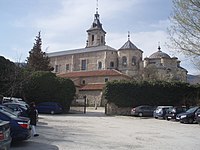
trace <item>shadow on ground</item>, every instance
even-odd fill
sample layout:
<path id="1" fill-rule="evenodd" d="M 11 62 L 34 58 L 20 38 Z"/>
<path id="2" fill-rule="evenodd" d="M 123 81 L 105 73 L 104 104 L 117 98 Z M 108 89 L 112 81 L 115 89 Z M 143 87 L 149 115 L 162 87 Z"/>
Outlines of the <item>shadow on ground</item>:
<path id="1" fill-rule="evenodd" d="M 50 145 L 48 144 L 42 143 L 31 141 L 21 141 L 23 142 L 12 143 L 11 146 L 10 150 L 59 150 L 59 149 L 58 147 L 54 145 Z"/>

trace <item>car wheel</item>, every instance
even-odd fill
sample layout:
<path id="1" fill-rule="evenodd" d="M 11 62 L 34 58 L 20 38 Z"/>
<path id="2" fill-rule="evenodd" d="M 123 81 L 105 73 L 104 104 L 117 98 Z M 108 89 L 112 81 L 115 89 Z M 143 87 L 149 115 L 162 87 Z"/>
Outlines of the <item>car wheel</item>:
<path id="1" fill-rule="evenodd" d="M 139 113 L 138 116 L 141 117 L 143 116 L 143 113 Z"/>
<path id="2" fill-rule="evenodd" d="M 188 121 L 189 124 L 192 124 L 193 123 L 193 119 L 191 118 L 189 118 Z"/>
<path id="3" fill-rule="evenodd" d="M 49 113 L 54 114 L 55 112 L 53 110 Z"/>

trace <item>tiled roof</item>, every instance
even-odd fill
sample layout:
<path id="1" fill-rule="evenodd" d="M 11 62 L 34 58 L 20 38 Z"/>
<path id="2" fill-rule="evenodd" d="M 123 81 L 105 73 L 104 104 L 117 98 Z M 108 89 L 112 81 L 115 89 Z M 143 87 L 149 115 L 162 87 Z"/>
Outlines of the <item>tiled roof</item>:
<path id="1" fill-rule="evenodd" d="M 127 49 L 138 50 L 138 49 L 129 39 L 120 49 L 120 50 Z"/>
<path id="2" fill-rule="evenodd" d="M 105 84 L 88 84 L 83 86 L 78 90 L 82 91 L 95 90 L 102 90 L 104 88 Z"/>
<path id="3" fill-rule="evenodd" d="M 85 53 L 90 52 L 105 51 L 105 50 L 112 51 L 117 51 L 117 50 L 107 45 L 103 45 L 105 46 L 98 46 L 85 48 L 70 50 L 61 51 L 57 52 L 47 53 L 48 58 L 49 57 L 53 57 L 67 55 L 74 54 Z"/>
<path id="4" fill-rule="evenodd" d="M 127 78 L 131 78 L 130 77 L 116 70 L 112 69 L 110 70 L 102 70 L 88 71 L 84 71 L 70 72 L 62 74 L 58 74 L 59 77 L 71 78 L 82 77 L 87 77 L 102 76 L 123 76 Z"/>

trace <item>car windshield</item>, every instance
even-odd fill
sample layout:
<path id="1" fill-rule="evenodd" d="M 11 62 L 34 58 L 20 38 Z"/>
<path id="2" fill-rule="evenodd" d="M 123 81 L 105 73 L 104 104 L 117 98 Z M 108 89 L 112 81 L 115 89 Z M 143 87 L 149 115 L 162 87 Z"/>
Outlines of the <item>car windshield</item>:
<path id="1" fill-rule="evenodd" d="M 4 111 L 8 112 L 15 115 L 16 113 L 11 109 L 5 106 L 0 106 L 0 109 Z"/>
<path id="2" fill-rule="evenodd" d="M 12 113 L 2 110 L 0 110 L 0 112 L 1 112 L 6 115 L 12 118 L 14 118 L 18 117 L 17 114 Z"/>
<path id="3" fill-rule="evenodd" d="M 169 110 L 167 111 L 171 111 L 169 112 L 176 110 L 172 107 L 171 107 L 167 109 Z"/>
<path id="4" fill-rule="evenodd" d="M 155 109 L 162 109 L 163 108 L 168 109 L 172 109 L 174 107 L 172 106 L 159 106 Z"/>
<path id="5" fill-rule="evenodd" d="M 191 113 L 195 112 L 198 108 L 199 107 L 195 107 L 191 108 L 185 112 Z"/>

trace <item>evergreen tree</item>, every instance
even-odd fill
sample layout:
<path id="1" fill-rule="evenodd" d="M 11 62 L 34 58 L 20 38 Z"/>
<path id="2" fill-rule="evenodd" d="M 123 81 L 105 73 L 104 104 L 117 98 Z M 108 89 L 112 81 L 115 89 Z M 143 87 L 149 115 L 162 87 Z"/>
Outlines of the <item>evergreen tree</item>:
<path id="1" fill-rule="evenodd" d="M 29 69 L 33 71 L 51 71 L 52 69 L 52 67 L 50 65 L 50 61 L 48 57 L 45 52 L 42 52 L 42 44 L 41 35 L 39 31 L 38 36 L 36 36 L 35 42 L 33 47 L 29 53 L 29 57 L 27 59 L 27 64 Z"/>

